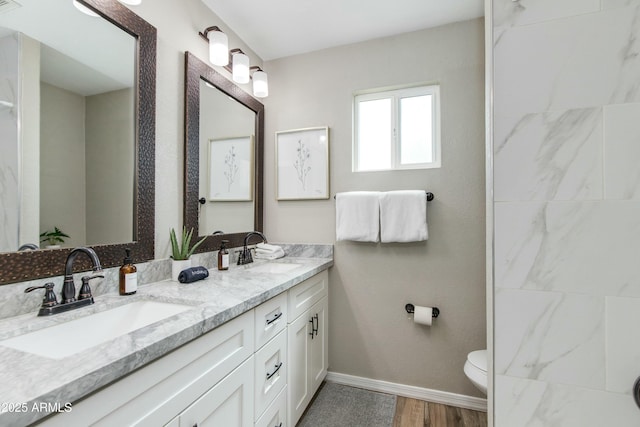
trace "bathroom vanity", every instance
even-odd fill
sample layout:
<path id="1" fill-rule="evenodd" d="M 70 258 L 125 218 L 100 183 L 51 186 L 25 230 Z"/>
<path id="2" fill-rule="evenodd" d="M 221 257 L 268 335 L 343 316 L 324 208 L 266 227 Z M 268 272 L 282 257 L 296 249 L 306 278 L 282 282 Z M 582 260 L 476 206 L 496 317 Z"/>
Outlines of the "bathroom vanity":
<path id="1" fill-rule="evenodd" d="M 333 263 L 332 258 L 286 258 L 275 261 L 259 261 L 246 266 L 233 266 L 226 273 L 212 270 L 208 279 L 190 284 L 181 284 L 167 280 L 142 286 L 134 297 L 107 295 L 97 298 L 93 307 L 46 318 L 37 317 L 35 313 L 4 320 L 0 324 L 0 373 L 5 384 L 0 401 L 22 405 L 27 411 L 16 410 L 0 414 L 0 425 L 25 425 L 35 422 L 50 426 L 123 425 L 176 426 L 212 424 L 230 426 L 294 426 L 327 373 L 327 319 L 328 269 Z M 156 315 L 167 307 L 166 317 L 88 348 L 74 342 L 82 337 L 72 337 L 68 352 L 48 357 L 38 348 L 18 348 L 2 344 L 12 337 L 40 333 L 46 328 L 53 332 L 70 322 L 89 323 L 98 315 L 107 315 L 130 304 L 153 304 Z M 134 312 L 119 321 L 129 326 L 138 321 Z"/>

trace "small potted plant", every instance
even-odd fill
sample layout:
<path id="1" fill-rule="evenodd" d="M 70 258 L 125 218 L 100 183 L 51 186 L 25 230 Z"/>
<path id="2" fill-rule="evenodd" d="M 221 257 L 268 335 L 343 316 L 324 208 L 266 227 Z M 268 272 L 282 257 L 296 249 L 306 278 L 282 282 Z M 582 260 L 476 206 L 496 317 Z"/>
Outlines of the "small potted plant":
<path id="1" fill-rule="evenodd" d="M 60 248 L 60 244 L 65 242 L 65 238 L 71 237 L 65 233 L 55 226 L 53 231 L 51 230 L 47 230 L 40 234 L 40 243 L 46 242 L 48 243 L 44 248 L 51 249 L 55 249 Z"/>
<path id="2" fill-rule="evenodd" d="M 190 257 L 194 252 L 204 241 L 206 237 L 203 238 L 191 247 L 190 246 L 193 232 L 193 228 L 188 232 L 186 231 L 186 227 L 183 227 L 182 235 L 179 242 L 173 227 L 170 231 L 170 237 L 172 253 L 172 280 L 177 281 L 179 273 L 183 270 L 191 267 L 191 262 Z"/>

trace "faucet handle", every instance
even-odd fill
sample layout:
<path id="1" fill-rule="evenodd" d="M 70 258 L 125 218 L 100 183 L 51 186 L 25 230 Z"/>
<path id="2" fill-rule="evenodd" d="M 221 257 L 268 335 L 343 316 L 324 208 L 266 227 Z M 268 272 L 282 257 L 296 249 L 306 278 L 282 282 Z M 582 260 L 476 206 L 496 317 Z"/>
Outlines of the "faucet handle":
<path id="1" fill-rule="evenodd" d="M 98 278 L 104 278 L 104 275 L 93 275 L 91 276 L 84 276 L 81 278 L 82 284 L 80 291 L 79 290 L 78 300 L 80 300 L 92 298 L 92 292 L 89 285 L 89 281 Z"/>
<path id="2" fill-rule="evenodd" d="M 46 285 L 35 287 L 30 287 L 26 288 L 24 292 L 27 293 L 31 292 L 37 289 L 45 289 L 45 293 L 42 304 L 42 307 L 50 307 L 54 306 L 58 304 L 56 296 L 54 290 L 53 292 L 54 284 L 55 283 L 49 282 L 44 284 Z"/>

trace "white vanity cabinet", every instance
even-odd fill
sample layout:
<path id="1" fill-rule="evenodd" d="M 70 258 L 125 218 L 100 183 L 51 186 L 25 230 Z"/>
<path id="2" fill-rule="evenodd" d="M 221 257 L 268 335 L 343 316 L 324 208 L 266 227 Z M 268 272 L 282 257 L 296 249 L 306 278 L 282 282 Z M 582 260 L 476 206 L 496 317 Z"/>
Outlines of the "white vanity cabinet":
<path id="1" fill-rule="evenodd" d="M 326 375 L 328 366 L 328 336 L 327 332 L 328 290 L 328 275 L 325 271 L 306 280 L 289 291 L 289 311 L 290 321 L 287 332 L 288 338 L 288 359 L 289 363 L 288 378 L 288 425 L 294 427 Z"/>
<path id="2" fill-rule="evenodd" d="M 196 405 L 199 399 L 228 379 L 231 372 L 242 371 L 243 380 L 246 385 L 241 398 L 247 400 L 243 405 L 253 405 L 253 359 L 249 359 L 254 352 L 254 311 L 251 310 L 205 334 L 199 338 L 162 357 L 154 362 L 139 369 L 107 387 L 74 404 L 72 412 L 59 414 L 43 420 L 42 425 L 71 427 L 75 426 L 84 427 L 88 425 L 105 426 L 147 426 L 158 427 L 166 424 L 192 404 Z M 253 410 L 251 406 L 250 421 L 253 422 Z M 227 389 L 221 387 L 216 390 Z"/>
<path id="3" fill-rule="evenodd" d="M 323 271 L 254 308 L 81 400 L 73 403 L 73 411 L 45 418 L 39 425 L 68 427 L 89 425 L 102 426 L 149 426 L 188 427 L 199 426 L 252 427 L 294 427 L 327 373 L 327 302 L 328 272 Z"/>

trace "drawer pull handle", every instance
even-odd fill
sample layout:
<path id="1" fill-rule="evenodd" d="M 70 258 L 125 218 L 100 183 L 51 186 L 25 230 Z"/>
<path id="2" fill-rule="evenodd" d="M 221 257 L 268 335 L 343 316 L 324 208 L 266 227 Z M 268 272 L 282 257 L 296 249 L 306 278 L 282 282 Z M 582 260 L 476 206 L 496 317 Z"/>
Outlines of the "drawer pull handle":
<path id="1" fill-rule="evenodd" d="M 311 324 L 311 331 L 309 334 L 311 337 L 311 339 L 314 339 L 314 335 L 316 331 L 315 322 L 313 315 L 309 321 Z"/>
<path id="2" fill-rule="evenodd" d="M 283 364 L 283 362 L 278 363 L 280 364 L 275 365 L 275 370 L 271 373 L 267 373 L 266 375 L 266 379 L 268 380 L 270 379 L 279 371 Z"/>
<path id="3" fill-rule="evenodd" d="M 310 335 L 313 340 L 315 334 L 316 337 L 317 336 L 319 327 L 319 320 L 317 312 L 311 319 L 309 322 L 312 324 Z"/>
<path id="4" fill-rule="evenodd" d="M 266 325 L 269 325 L 273 323 L 282 317 L 283 313 L 281 312 L 279 312 L 271 319 L 266 320 Z"/>

